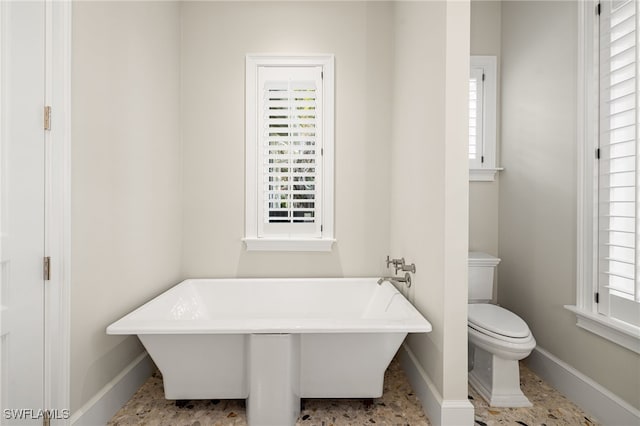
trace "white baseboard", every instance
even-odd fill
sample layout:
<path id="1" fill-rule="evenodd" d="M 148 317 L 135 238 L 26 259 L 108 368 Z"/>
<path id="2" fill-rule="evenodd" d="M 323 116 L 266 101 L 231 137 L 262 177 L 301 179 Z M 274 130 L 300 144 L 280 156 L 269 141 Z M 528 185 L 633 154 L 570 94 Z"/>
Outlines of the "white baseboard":
<path id="1" fill-rule="evenodd" d="M 545 350 L 537 346 L 526 361 L 526 365 L 535 373 L 586 412 L 603 424 L 613 426 L 626 426 L 634 424 L 640 425 L 640 411 L 635 408 L 599 384 Z"/>
<path id="2" fill-rule="evenodd" d="M 101 426 L 106 424 L 118 411 L 135 393 L 144 382 L 150 377 L 154 370 L 155 366 L 146 352 L 141 354 L 85 404 L 78 410 L 74 412 L 70 419 L 71 425 L 84 426 Z"/>
<path id="3" fill-rule="evenodd" d="M 470 426 L 474 424 L 474 410 L 473 406 L 467 399 L 461 400 L 443 400 L 435 385 L 418 362 L 416 356 L 406 344 L 403 344 L 399 351 L 400 362 L 416 395 L 421 402 L 429 419 L 431 424 L 435 426 Z"/>

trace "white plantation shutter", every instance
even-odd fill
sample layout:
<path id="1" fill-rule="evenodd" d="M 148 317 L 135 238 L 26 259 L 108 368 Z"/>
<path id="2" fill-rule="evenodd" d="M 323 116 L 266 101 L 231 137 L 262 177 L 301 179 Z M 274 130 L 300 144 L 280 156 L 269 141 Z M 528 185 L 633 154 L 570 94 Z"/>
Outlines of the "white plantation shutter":
<path id="1" fill-rule="evenodd" d="M 640 284 L 638 272 L 639 258 L 638 219 L 639 176 L 638 169 L 638 55 L 639 50 L 638 35 L 638 3 L 634 0 L 615 1 L 607 0 L 600 3 L 599 66 L 599 146 L 598 177 L 598 287 L 599 300 L 598 309 L 600 313 L 636 325 L 640 325 Z"/>
<path id="2" fill-rule="evenodd" d="M 484 72 L 482 68 L 471 68 L 470 72 L 469 91 L 469 166 L 472 168 L 480 168 L 482 164 L 483 146 L 483 114 L 484 110 L 483 105 L 484 96 L 483 89 L 483 74 Z"/>
<path id="3" fill-rule="evenodd" d="M 258 71 L 258 144 L 259 148 L 258 163 L 261 170 L 258 175 L 258 237 L 321 237 L 322 221 L 322 127 L 323 96 L 322 85 L 322 67 L 260 67 Z"/>

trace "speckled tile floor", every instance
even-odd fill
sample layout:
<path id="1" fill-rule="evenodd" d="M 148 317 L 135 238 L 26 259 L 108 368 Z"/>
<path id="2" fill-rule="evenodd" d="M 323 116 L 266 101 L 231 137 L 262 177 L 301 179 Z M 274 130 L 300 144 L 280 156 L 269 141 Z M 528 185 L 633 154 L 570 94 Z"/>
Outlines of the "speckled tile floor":
<path id="1" fill-rule="evenodd" d="M 533 406 L 529 408 L 501 408 L 489 407 L 487 403 L 469 386 L 469 398 L 475 407 L 475 425 L 485 426 L 502 425 L 553 426 L 578 425 L 587 426 L 600 425 L 595 419 L 587 415 L 578 407 L 540 378 L 521 362 L 520 367 L 521 388 L 523 392 L 529 399 Z"/>
<path id="2" fill-rule="evenodd" d="M 394 358 L 385 375 L 384 395 L 368 405 L 363 400 L 333 399 L 304 399 L 304 407 L 297 422 L 300 426 L 358 426 L 362 425 L 425 426 L 430 424 L 423 412 L 420 402 L 414 394 L 398 361 Z M 183 407 L 177 407 L 174 401 L 164 399 L 161 373 L 156 372 L 138 391 L 132 398 L 109 422 L 108 426 L 136 425 L 171 426 L 218 426 L 247 425 L 244 400 L 204 400 L 190 401 Z M 504 425 L 549 426 L 579 425 L 588 426 L 599 424 L 543 381 L 524 365 L 521 365 L 521 379 L 523 391 L 535 406 L 528 408 L 492 408 L 473 390 L 469 388 L 469 397 L 475 408 L 475 424 L 481 426 Z"/>

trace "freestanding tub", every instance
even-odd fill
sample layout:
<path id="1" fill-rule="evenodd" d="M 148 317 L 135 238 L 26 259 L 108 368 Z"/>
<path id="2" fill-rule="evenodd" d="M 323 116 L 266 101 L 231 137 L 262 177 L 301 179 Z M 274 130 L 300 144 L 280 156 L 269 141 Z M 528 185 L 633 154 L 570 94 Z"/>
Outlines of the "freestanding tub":
<path id="1" fill-rule="evenodd" d="M 373 398 L 382 396 L 384 372 L 408 332 L 430 332 L 432 326 L 404 297 L 393 285 L 386 281 L 378 285 L 375 278 L 344 279 L 194 279 L 184 281 L 107 327 L 107 334 L 137 335 L 163 375 L 166 399 L 247 399 L 247 419 L 251 426 L 282 426 L 295 424 L 300 410 L 300 398 Z"/>

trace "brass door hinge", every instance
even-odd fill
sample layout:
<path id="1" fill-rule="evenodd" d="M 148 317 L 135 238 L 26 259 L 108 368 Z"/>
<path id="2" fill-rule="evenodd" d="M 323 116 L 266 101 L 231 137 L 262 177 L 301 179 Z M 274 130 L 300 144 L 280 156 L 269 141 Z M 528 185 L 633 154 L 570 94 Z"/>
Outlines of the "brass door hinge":
<path id="1" fill-rule="evenodd" d="M 43 277 L 45 281 L 51 280 L 50 279 L 50 257 L 46 256 L 48 257 L 44 257 L 43 266 Z"/>
<path id="2" fill-rule="evenodd" d="M 45 106 L 44 109 L 44 130 L 51 130 L 51 106 Z"/>

